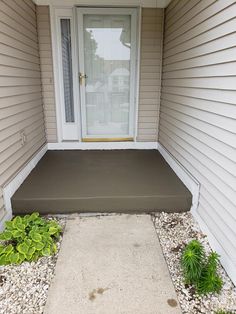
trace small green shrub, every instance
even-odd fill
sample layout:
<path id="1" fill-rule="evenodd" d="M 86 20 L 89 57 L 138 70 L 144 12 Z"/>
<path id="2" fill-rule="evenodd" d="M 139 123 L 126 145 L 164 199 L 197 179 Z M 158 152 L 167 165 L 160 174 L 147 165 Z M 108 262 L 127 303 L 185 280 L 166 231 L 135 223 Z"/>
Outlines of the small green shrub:
<path id="1" fill-rule="evenodd" d="M 222 287 L 223 283 L 221 277 L 217 273 L 217 268 L 219 261 L 219 257 L 217 253 L 213 252 L 207 257 L 203 247 L 201 243 L 197 240 L 193 240 L 188 243 L 183 251 L 181 258 L 181 264 L 186 284 L 190 284 L 194 286 L 198 294 L 206 294 L 212 292 L 219 293 Z"/>
<path id="2" fill-rule="evenodd" d="M 186 284 L 197 283 L 201 275 L 201 272 L 204 260 L 204 250 L 202 245 L 199 241 L 195 240 L 193 240 L 186 246 L 184 250 L 182 255 L 181 262 L 184 273 L 185 280 Z"/>
<path id="3" fill-rule="evenodd" d="M 217 273 L 217 269 L 218 261 L 219 257 L 217 253 L 213 252 L 208 256 L 206 263 L 203 267 L 201 273 L 200 279 L 197 283 L 197 290 L 199 294 L 206 294 L 210 292 L 214 292 L 219 293 L 222 288 L 223 283 L 221 278 Z"/>
<path id="4" fill-rule="evenodd" d="M 233 312 L 223 310 L 219 310 L 214 313 L 216 314 L 233 314 Z"/>
<path id="5" fill-rule="evenodd" d="M 3 241 L 3 243 L 0 247 L 0 265 L 16 264 L 20 264 L 24 261 L 36 261 L 39 257 L 44 256 L 48 256 L 53 254 L 57 252 L 57 247 L 55 243 L 61 232 L 61 226 L 57 222 L 52 220 L 50 221 L 40 217 L 38 213 L 33 213 L 30 215 L 26 215 L 22 217 L 18 216 L 11 220 L 5 223 L 6 228 L 0 235 L 0 241 Z"/>

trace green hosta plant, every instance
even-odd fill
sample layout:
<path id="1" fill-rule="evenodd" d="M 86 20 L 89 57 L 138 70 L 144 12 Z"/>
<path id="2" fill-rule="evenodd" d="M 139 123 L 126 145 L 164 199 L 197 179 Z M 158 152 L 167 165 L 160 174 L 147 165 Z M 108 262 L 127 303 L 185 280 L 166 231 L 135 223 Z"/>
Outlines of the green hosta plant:
<path id="1" fill-rule="evenodd" d="M 2 245 L 0 245 L 0 265 L 16 264 L 20 264 L 24 261 L 36 261 L 39 257 L 44 256 L 48 256 L 54 254 L 57 250 L 56 241 L 59 236 L 61 232 L 61 226 L 57 222 L 53 220 L 49 221 L 41 217 L 40 218 L 38 213 L 32 213 L 34 214 L 22 216 L 24 217 L 17 216 L 13 219 L 5 223 L 6 227 L 4 231 L 0 235 L 0 241 L 2 241 Z"/>
<path id="2" fill-rule="evenodd" d="M 197 240 L 193 240 L 188 243 L 183 251 L 181 258 L 181 264 L 186 284 L 191 284 L 195 287 L 198 294 L 206 294 L 212 292 L 219 293 L 222 287 L 223 283 L 221 277 L 217 273 L 217 268 L 219 261 L 219 257 L 217 253 L 213 252 L 208 256 L 207 256 L 201 243 Z"/>

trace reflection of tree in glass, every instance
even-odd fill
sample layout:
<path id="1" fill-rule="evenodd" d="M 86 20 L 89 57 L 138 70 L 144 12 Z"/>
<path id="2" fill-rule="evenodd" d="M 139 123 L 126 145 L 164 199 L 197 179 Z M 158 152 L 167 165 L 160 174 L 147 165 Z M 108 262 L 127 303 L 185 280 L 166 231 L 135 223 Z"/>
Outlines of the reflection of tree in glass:
<path id="1" fill-rule="evenodd" d="M 123 28 L 120 36 L 120 42 L 126 47 L 130 49 L 131 48 L 130 37 L 130 30 L 125 28 Z"/>
<path id="2" fill-rule="evenodd" d="M 102 79 L 101 74 L 103 73 L 102 68 L 102 64 L 103 66 L 104 59 L 100 57 L 96 54 L 97 47 L 97 43 L 93 36 L 92 30 L 89 31 L 85 29 L 84 32 L 85 53 L 85 64 L 86 74 L 88 73 L 90 74 L 87 79 L 87 84 L 92 84 L 97 81 Z"/>

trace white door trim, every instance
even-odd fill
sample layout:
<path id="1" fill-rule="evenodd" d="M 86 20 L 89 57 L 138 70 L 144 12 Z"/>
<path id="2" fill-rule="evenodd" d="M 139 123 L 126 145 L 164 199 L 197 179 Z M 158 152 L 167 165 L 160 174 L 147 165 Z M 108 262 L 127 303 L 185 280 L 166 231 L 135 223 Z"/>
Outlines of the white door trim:
<path id="1" fill-rule="evenodd" d="M 82 120 L 81 119 L 82 131 L 82 138 L 115 138 L 113 137 L 122 138 L 127 137 L 131 138 L 135 138 L 137 125 L 136 117 L 137 105 L 137 88 L 138 84 L 137 75 L 139 71 L 137 64 L 137 58 L 138 54 L 137 50 L 138 44 L 137 30 L 138 16 L 137 8 L 101 7 L 76 7 L 77 15 L 78 27 L 77 25 L 78 33 L 78 40 L 79 62 L 80 67 L 79 72 L 85 74 L 84 63 L 84 47 L 83 24 L 83 18 L 84 14 L 91 14 L 114 15 L 131 15 L 131 47 L 130 74 L 130 103 L 129 126 L 129 133 L 124 136 L 123 134 L 111 135 L 101 135 L 97 136 L 93 135 L 87 135 L 86 128 L 86 114 L 84 106 L 85 102 L 85 88 L 84 84 L 80 85 L 81 108 L 80 109 Z"/>
<path id="2" fill-rule="evenodd" d="M 137 25 L 136 23 L 137 31 L 136 37 L 137 39 L 137 48 L 136 63 L 136 82 L 135 101 L 135 116 L 134 120 L 135 124 L 134 135 L 134 141 L 138 140 L 137 139 L 138 133 L 138 127 L 139 107 L 139 100 L 140 80 L 140 63 L 141 57 L 140 59 L 141 47 L 141 40 L 142 20 L 142 7 L 139 7 L 137 10 Z"/>
<path id="3" fill-rule="evenodd" d="M 80 140 L 80 118 L 79 105 L 78 88 L 76 88 L 78 85 L 78 63 L 76 43 L 76 31 L 74 13 L 72 8 L 51 8 L 50 12 L 51 18 L 51 31 L 52 43 L 53 57 L 54 79 L 55 92 L 57 116 L 58 141 L 69 140 L 73 140 L 77 141 Z M 75 122 L 66 122 L 65 119 L 64 96 L 64 87 L 63 80 L 62 61 L 61 38 L 61 33 L 60 20 L 63 19 L 70 19 L 71 37 L 71 47 L 73 70 L 73 92 L 74 108 L 74 112 Z"/>
<path id="4" fill-rule="evenodd" d="M 83 5 L 88 6 L 105 5 L 110 6 L 112 1 L 108 0 L 33 0 L 34 3 L 38 5 L 55 5 L 66 6 Z M 118 6 L 139 6 L 153 8 L 163 8 L 167 7 L 171 0 L 116 0 L 115 3 Z"/>
<path id="5" fill-rule="evenodd" d="M 56 6 L 50 5 L 51 42 L 52 43 L 53 65 L 54 87 L 55 92 L 57 131 L 57 140 L 59 143 L 65 141 L 74 141 L 76 142 L 81 141 L 82 134 L 81 125 L 80 97 L 79 90 L 79 80 L 78 51 L 77 47 L 78 43 L 76 7 L 68 6 Z M 64 17 L 71 19 L 72 47 L 73 73 L 73 90 L 74 100 L 75 122 L 74 124 L 65 123 L 64 110 L 63 80 L 61 59 L 60 34 L 59 19 Z M 135 26 L 136 32 L 136 58 L 134 67 L 136 68 L 136 75 L 135 80 L 136 84 L 136 88 L 134 96 L 135 100 L 133 118 L 134 123 L 133 128 L 134 130 L 133 135 L 135 143 L 136 141 L 138 126 L 138 112 L 139 90 L 140 52 L 140 41 L 141 19 L 141 8 L 135 7 L 122 9 L 128 10 L 126 9 L 136 10 L 136 22 Z M 117 7 L 113 7 L 114 12 L 122 8 Z"/>

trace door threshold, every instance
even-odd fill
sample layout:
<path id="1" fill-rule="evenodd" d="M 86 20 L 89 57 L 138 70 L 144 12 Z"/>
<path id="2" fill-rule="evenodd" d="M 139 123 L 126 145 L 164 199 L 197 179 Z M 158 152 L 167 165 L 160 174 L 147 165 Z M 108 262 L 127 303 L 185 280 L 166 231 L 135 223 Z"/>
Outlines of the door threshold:
<path id="1" fill-rule="evenodd" d="M 127 137 L 123 138 L 82 138 L 82 142 L 119 142 L 130 141 L 134 141 L 134 138 L 132 137 Z"/>

